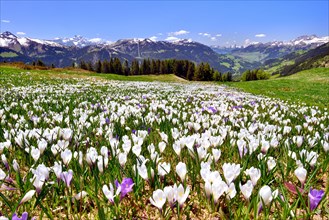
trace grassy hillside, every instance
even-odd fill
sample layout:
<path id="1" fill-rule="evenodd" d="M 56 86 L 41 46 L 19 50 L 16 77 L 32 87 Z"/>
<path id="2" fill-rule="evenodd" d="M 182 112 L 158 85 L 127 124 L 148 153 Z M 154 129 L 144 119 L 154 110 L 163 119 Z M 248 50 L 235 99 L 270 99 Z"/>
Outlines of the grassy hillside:
<path id="1" fill-rule="evenodd" d="M 180 78 L 173 74 L 161 75 L 146 75 L 130 76 L 126 76 L 114 74 L 101 74 L 87 71 L 80 69 L 67 68 L 61 69 L 39 70 L 35 69 L 31 70 L 27 70 L 23 69 L 19 66 L 15 66 L 7 64 L 0 64 L 0 78 L 1 84 L 13 85 L 17 86 L 26 84 L 28 82 L 33 84 L 38 82 L 52 79 L 57 80 L 65 78 L 66 79 L 87 78 L 99 80 L 110 80 L 133 81 L 150 81 L 173 82 L 186 82 L 186 80 Z M 11 81 L 7 80 L 8 73 L 10 75 L 14 74 L 18 76 L 15 81 Z M 26 72 L 31 74 L 20 74 Z"/>
<path id="2" fill-rule="evenodd" d="M 227 83 L 227 85 L 241 89 L 244 91 L 249 92 L 254 94 L 263 95 L 284 100 L 295 102 L 303 102 L 309 105 L 317 105 L 321 107 L 329 107 L 329 68 L 316 68 L 314 69 L 306 70 L 287 77 L 277 77 L 262 81 L 255 81 L 232 83 Z"/>

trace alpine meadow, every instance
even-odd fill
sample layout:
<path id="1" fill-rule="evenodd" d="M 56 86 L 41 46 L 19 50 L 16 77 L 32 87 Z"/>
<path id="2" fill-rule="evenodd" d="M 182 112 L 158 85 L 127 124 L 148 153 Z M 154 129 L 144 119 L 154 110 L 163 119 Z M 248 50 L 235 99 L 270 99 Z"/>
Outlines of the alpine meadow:
<path id="1" fill-rule="evenodd" d="M 138 1 L 5 1 L 1 2 L 0 67 L 0 220 L 57 219 L 288 219 L 329 219 L 329 19 L 329 1 L 323 1 Z"/>

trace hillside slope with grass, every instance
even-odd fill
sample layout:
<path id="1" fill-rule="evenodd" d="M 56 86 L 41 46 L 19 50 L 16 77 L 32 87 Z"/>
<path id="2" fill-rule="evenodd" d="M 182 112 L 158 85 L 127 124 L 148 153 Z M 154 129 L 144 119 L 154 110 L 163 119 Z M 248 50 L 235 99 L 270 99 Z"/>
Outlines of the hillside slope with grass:
<path id="1" fill-rule="evenodd" d="M 263 95 L 275 98 L 278 98 L 292 102 L 303 102 L 309 105 L 316 105 L 322 107 L 329 107 L 329 68 L 315 68 L 299 72 L 293 75 L 285 77 L 272 77 L 271 79 L 262 81 L 236 82 L 238 83 L 227 83 L 227 85 L 241 89 L 244 91 L 259 95 Z"/>
<path id="2" fill-rule="evenodd" d="M 164 82 L 178 82 L 183 83 L 188 81 L 173 74 L 157 75 L 143 75 L 129 76 L 114 74 L 102 74 L 88 71 L 77 68 L 67 68 L 41 69 L 37 69 L 37 67 L 33 67 L 36 69 L 24 69 L 24 65 L 18 64 L 6 64 L 2 63 L 0 66 L 0 80 L 3 84 L 7 82 L 7 86 L 13 85 L 17 86 L 21 85 L 22 86 L 28 82 L 33 84 L 44 81 L 48 80 L 69 79 L 78 79 L 87 78 L 91 80 L 108 80 L 131 81 L 138 81 L 151 82 L 155 81 Z M 17 75 L 15 82 L 11 80 L 9 81 L 7 80 L 8 76 L 12 76 L 13 75 Z M 29 73 L 27 75 L 22 73 Z"/>
<path id="3" fill-rule="evenodd" d="M 314 49 L 312 49 L 306 52 L 304 51 L 298 51 L 287 55 L 280 58 L 269 60 L 264 63 L 264 69 L 268 72 L 272 74 L 279 74 L 285 76 L 294 74 L 303 70 L 321 67 L 329 67 L 329 42 Z"/>

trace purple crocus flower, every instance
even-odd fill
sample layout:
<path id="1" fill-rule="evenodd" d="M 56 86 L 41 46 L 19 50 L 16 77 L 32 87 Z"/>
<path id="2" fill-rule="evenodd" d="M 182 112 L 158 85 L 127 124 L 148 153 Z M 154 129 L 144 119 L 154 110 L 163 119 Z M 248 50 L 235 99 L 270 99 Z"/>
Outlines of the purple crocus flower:
<path id="1" fill-rule="evenodd" d="M 23 213 L 21 218 L 18 217 L 16 213 L 13 214 L 12 219 L 13 220 L 27 220 L 28 218 L 28 214 L 29 213 L 25 212 Z"/>
<path id="2" fill-rule="evenodd" d="M 73 172 L 74 171 L 70 170 L 68 172 L 66 171 L 62 173 L 61 172 L 61 176 L 60 174 L 61 178 L 65 183 L 67 187 L 69 187 L 72 179 L 73 177 Z"/>
<path id="3" fill-rule="evenodd" d="M 217 113 L 217 109 L 211 106 L 207 108 L 211 111 L 212 111 L 213 114 Z"/>
<path id="4" fill-rule="evenodd" d="M 118 189 L 119 185 L 121 188 L 121 192 L 120 199 L 124 198 L 129 192 L 131 192 L 134 185 L 134 183 L 132 179 L 130 178 L 124 178 L 121 184 L 116 180 L 115 179 L 115 184 Z"/>
<path id="5" fill-rule="evenodd" d="M 309 194 L 308 194 L 310 205 L 310 209 L 313 211 L 318 205 L 322 199 L 324 195 L 324 191 L 322 190 L 312 189 L 311 187 Z"/>

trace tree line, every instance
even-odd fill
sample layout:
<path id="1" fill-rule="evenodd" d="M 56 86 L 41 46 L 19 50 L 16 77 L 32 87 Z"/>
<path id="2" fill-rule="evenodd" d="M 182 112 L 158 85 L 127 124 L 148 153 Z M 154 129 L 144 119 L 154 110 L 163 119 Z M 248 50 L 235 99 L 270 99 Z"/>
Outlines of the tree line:
<path id="1" fill-rule="evenodd" d="M 184 78 L 188 80 L 203 81 L 232 81 L 232 73 L 220 73 L 219 71 L 215 70 L 207 63 L 202 62 L 196 65 L 195 63 L 188 60 L 183 60 L 169 59 L 165 60 L 153 59 L 148 59 L 140 60 L 134 59 L 130 64 L 127 59 L 123 62 L 118 58 L 111 58 L 110 60 L 98 61 L 96 63 L 81 61 L 79 65 L 81 69 L 92 71 L 99 73 L 111 73 L 128 76 L 133 75 L 165 74 L 174 74 L 180 77 Z"/>
<path id="2" fill-rule="evenodd" d="M 243 73 L 241 77 L 241 80 L 244 81 L 248 81 L 261 80 L 265 80 L 270 78 L 270 74 L 261 69 L 256 69 L 252 70 L 248 70 Z"/>

